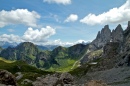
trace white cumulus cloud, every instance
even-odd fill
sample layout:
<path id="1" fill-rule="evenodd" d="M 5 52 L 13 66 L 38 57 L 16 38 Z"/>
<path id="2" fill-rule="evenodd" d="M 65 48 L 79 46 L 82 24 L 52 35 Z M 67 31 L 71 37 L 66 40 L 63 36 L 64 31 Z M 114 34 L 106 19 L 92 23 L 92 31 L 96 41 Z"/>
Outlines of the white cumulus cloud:
<path id="1" fill-rule="evenodd" d="M 13 42 L 22 42 L 23 40 L 17 35 L 12 34 L 8 35 L 9 34 L 2 34 L 4 35 L 0 35 L 0 41 Z"/>
<path id="2" fill-rule="evenodd" d="M 71 4 L 71 0 L 42 0 L 45 2 L 51 3 L 64 4 L 64 5 Z"/>
<path id="3" fill-rule="evenodd" d="M 78 15 L 74 14 L 70 14 L 68 18 L 67 16 L 67 20 L 66 18 L 65 22 L 73 22 L 78 20 Z"/>
<path id="4" fill-rule="evenodd" d="M 101 14 L 97 15 L 91 13 L 87 15 L 87 16 L 80 20 L 80 22 L 90 25 L 102 24 L 115 23 L 121 23 L 125 21 L 129 21 L 130 19 L 130 0 L 127 0 L 126 3 L 125 3 L 121 6 L 117 8 L 113 8 L 108 11 Z"/>
<path id="5" fill-rule="evenodd" d="M 7 25 L 14 24 L 22 24 L 27 26 L 36 27 L 37 25 L 37 19 L 41 18 L 40 17 L 40 16 L 37 12 L 33 11 L 31 11 L 31 12 L 26 9 L 15 9 L 17 10 L 6 11 L 4 10 L 0 11 L 0 27 L 3 27 Z"/>
<path id="6" fill-rule="evenodd" d="M 71 46 L 77 44 L 83 44 L 90 43 L 90 41 L 80 40 L 73 42 L 62 42 L 61 39 L 56 39 L 58 40 L 48 41 L 47 41 L 40 45 L 54 45 L 67 46 L 65 47 Z"/>
<path id="7" fill-rule="evenodd" d="M 33 30 L 33 28 L 28 28 L 26 32 L 24 33 L 23 38 L 25 41 L 36 42 L 44 42 L 45 40 L 46 39 L 55 34 L 56 32 L 54 31 L 56 30 L 49 26 L 46 26 L 46 28 L 42 28 L 39 30 L 37 29 Z"/>
<path id="8" fill-rule="evenodd" d="M 16 31 L 12 29 L 8 29 L 9 32 L 14 32 Z"/>
<path id="9" fill-rule="evenodd" d="M 6 34 L 0 35 L 0 41 L 13 42 L 18 42 L 16 43 L 23 42 L 28 42 L 39 43 L 37 44 L 42 43 L 43 43 L 47 41 L 47 37 L 48 38 L 56 33 L 55 30 L 56 29 L 51 28 L 53 27 L 47 26 L 44 28 L 39 29 L 41 30 L 38 29 L 28 28 L 22 36 L 15 35 L 13 34 L 8 34 L 10 35 Z"/>

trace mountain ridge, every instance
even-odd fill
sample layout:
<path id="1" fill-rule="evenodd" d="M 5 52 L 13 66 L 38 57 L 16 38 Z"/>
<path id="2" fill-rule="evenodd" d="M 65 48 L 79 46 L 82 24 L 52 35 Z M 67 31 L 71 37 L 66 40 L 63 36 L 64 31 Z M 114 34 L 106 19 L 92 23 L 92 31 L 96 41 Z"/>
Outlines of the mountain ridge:
<path id="1" fill-rule="evenodd" d="M 128 26 L 126 30 L 123 31 L 122 26 L 119 24 L 115 29 L 111 31 L 109 27 L 109 25 L 105 25 L 104 28 L 103 27 L 101 31 L 99 31 L 95 39 L 90 43 L 85 45 L 83 44 L 78 44 L 71 46 L 67 48 L 65 47 L 59 46 L 54 49 L 50 51 L 46 50 L 42 50 L 37 47 L 37 46 L 30 42 L 24 42 L 15 47 L 9 47 L 6 49 L 2 50 L 0 56 L 6 58 L 6 59 L 15 60 L 21 60 L 25 61 L 29 64 L 35 66 L 39 68 L 47 69 L 52 71 L 56 69 L 60 69 L 61 67 L 61 71 L 64 68 L 69 68 L 66 70 L 71 70 L 71 69 L 77 60 L 78 62 L 76 65 L 77 68 L 78 66 L 79 65 L 84 64 L 91 61 L 95 60 L 102 57 L 104 46 L 106 46 L 108 42 L 113 43 L 119 43 L 119 46 L 122 47 L 123 47 L 122 45 L 124 44 L 125 40 L 128 40 L 125 38 L 130 38 L 128 37 L 129 33 L 128 33 L 130 26 L 130 22 L 128 22 Z M 111 47 L 111 44 L 110 45 L 109 47 Z M 126 44 L 126 45 L 130 46 L 127 44 Z M 66 64 L 64 63 L 65 61 L 66 63 Z M 82 56 L 82 60 L 81 58 Z M 122 50 L 123 52 L 123 49 Z"/>

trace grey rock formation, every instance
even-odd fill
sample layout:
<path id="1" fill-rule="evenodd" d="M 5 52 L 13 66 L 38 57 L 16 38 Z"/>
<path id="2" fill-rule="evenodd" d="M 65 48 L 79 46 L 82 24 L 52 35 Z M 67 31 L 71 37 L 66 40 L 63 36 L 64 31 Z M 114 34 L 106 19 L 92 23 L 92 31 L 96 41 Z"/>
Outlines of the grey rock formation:
<path id="1" fill-rule="evenodd" d="M 14 76 L 9 72 L 5 70 L 0 70 L 0 84 L 3 84 L 13 86 L 18 86 L 16 84 L 16 80 Z"/>
<path id="2" fill-rule="evenodd" d="M 16 75 L 17 75 L 16 78 L 17 81 L 21 79 L 23 76 L 24 75 L 20 72 L 17 72 Z"/>
<path id="3" fill-rule="evenodd" d="M 57 74 L 43 76 L 42 77 L 38 77 L 36 81 L 32 83 L 33 85 L 34 86 L 72 86 L 73 82 L 73 76 L 72 75 L 68 73 L 64 73 L 60 74 L 56 73 Z"/>
<path id="4" fill-rule="evenodd" d="M 88 82 L 86 86 L 109 86 L 107 84 L 100 80 L 92 80 Z"/>
<path id="5" fill-rule="evenodd" d="M 124 38 L 123 34 L 123 30 L 120 24 L 116 27 L 116 29 L 112 31 L 112 36 L 111 34 L 112 40 L 112 42 L 123 42 L 123 38 Z"/>
<path id="6" fill-rule="evenodd" d="M 124 37 L 123 33 L 124 35 L 122 27 L 120 24 L 116 27 L 116 29 L 111 32 L 111 30 L 110 30 L 108 25 L 104 26 L 104 28 L 100 31 L 102 32 L 99 31 L 95 40 L 93 40 L 91 44 L 94 44 L 96 47 L 101 48 L 107 43 L 110 42 L 123 42 L 124 41 Z M 130 27 L 130 23 L 129 21 L 128 27 Z"/>
<path id="7" fill-rule="evenodd" d="M 93 43 L 91 44 L 93 44 L 97 47 L 102 47 L 108 42 L 110 42 L 111 38 L 111 30 L 110 30 L 108 25 L 105 25 L 103 29 L 102 28 L 101 32 L 99 31 L 95 40 L 91 42 Z"/>
<path id="8" fill-rule="evenodd" d="M 32 83 L 32 81 L 28 79 L 24 79 L 22 83 L 21 81 L 21 84 L 25 85 L 29 83 Z"/>
<path id="9" fill-rule="evenodd" d="M 71 74 L 67 73 L 62 73 L 60 77 L 60 80 L 65 84 L 73 84 L 73 76 Z"/>

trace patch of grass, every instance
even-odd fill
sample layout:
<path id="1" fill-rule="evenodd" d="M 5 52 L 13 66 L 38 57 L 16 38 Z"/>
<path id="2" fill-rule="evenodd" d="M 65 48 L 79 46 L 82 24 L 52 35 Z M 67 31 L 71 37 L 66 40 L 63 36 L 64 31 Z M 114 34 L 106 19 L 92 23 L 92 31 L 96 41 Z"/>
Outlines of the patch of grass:
<path id="1" fill-rule="evenodd" d="M 51 72 L 40 70 L 42 69 L 36 69 L 38 68 L 28 65 L 26 62 L 22 61 L 16 61 L 12 63 L 7 63 L 2 60 L 0 60 L 0 69 L 3 69 L 8 71 L 14 74 L 17 72 L 30 72 L 42 74 L 46 74 L 51 73 Z"/>
<path id="2" fill-rule="evenodd" d="M 23 85 L 20 83 L 24 81 L 22 80 L 28 79 L 32 81 L 35 81 L 37 77 L 39 77 L 43 75 L 49 74 L 53 74 L 55 72 L 51 72 L 40 70 L 42 69 L 37 69 L 37 68 L 27 64 L 26 62 L 22 61 L 14 61 L 16 62 L 8 61 L 7 59 L 7 61 L 4 59 L 0 59 L 0 69 L 6 70 L 12 73 L 16 76 L 18 76 L 14 73 L 19 72 L 20 72 L 24 75 L 23 76 L 20 80 L 17 81 L 18 85 L 19 86 L 33 86 L 32 85 L 31 83 L 27 83 L 26 85 L 25 84 Z"/>
<path id="3" fill-rule="evenodd" d="M 76 60 L 70 59 L 56 59 L 59 64 L 60 65 L 56 65 L 54 64 L 47 70 L 50 71 L 63 72 L 67 72 L 71 70 L 72 67 Z"/>
<path id="4" fill-rule="evenodd" d="M 89 57 L 89 59 L 92 59 L 92 61 L 94 57 L 100 57 L 102 55 L 103 51 L 101 48 L 100 50 L 98 50 L 90 52 Z"/>
<path id="5" fill-rule="evenodd" d="M 91 66 L 92 65 L 86 65 L 76 68 L 69 72 L 70 74 L 76 76 L 80 76 L 84 75 L 90 70 Z"/>
<path id="6" fill-rule="evenodd" d="M 41 74 L 30 72 L 22 72 L 23 76 L 20 80 L 17 81 L 18 85 L 21 86 L 32 86 L 32 83 L 22 84 L 21 83 L 26 79 L 28 79 L 32 81 L 35 81 L 37 77 L 39 77 L 43 75 Z"/>
<path id="7" fill-rule="evenodd" d="M 8 63 L 12 63 L 16 61 L 7 60 L 1 57 L 0 56 L 0 60 L 5 62 Z"/>

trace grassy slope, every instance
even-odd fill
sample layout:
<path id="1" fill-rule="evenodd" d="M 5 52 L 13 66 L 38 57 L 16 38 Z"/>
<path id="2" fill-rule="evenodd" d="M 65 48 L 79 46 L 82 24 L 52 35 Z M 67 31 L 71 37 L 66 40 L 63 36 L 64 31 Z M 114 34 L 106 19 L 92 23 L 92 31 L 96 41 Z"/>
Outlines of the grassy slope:
<path id="1" fill-rule="evenodd" d="M 14 74 L 14 73 L 19 72 L 33 72 L 35 73 L 46 74 L 50 72 L 43 71 L 34 67 L 29 65 L 26 63 L 22 61 L 16 61 L 14 62 L 2 59 L 2 61 L 0 58 L 0 69 L 4 69 L 9 71 L 10 72 Z"/>
<path id="2" fill-rule="evenodd" d="M 2 58 L 0 58 L 0 69 L 3 69 L 8 71 L 12 73 L 16 76 L 18 76 L 14 73 L 19 72 L 21 72 L 23 74 L 23 78 L 21 78 L 18 82 L 17 80 L 18 86 L 33 86 L 29 83 L 26 85 L 22 85 L 21 82 L 25 79 L 29 79 L 33 81 L 35 81 L 37 77 L 39 77 L 43 75 L 50 74 L 52 74 L 52 72 L 45 71 L 41 70 L 29 65 L 26 63 L 22 61 L 12 61 L 6 60 Z"/>
<path id="3" fill-rule="evenodd" d="M 0 56 L 0 61 L 3 61 L 7 63 L 12 63 L 16 61 L 7 60 L 1 57 Z"/>
<path id="4" fill-rule="evenodd" d="M 53 66 L 48 69 L 50 71 L 64 72 L 67 72 L 71 70 L 72 67 L 76 60 L 70 59 L 57 59 L 57 62 L 61 65 L 54 65 L 56 64 L 52 65 Z"/>

